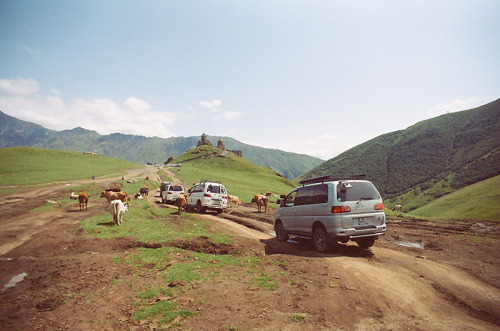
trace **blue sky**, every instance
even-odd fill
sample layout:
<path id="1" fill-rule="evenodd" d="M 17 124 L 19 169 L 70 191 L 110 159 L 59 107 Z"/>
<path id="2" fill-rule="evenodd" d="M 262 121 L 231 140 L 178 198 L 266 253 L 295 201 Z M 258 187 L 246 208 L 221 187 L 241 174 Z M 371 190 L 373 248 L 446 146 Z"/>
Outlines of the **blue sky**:
<path id="1" fill-rule="evenodd" d="M 70 129 L 79 126 L 105 134 L 116 132 L 158 137 L 211 135 L 232 137 L 245 143 L 329 159 L 352 147 L 385 133 L 403 129 L 420 121 L 450 112 L 473 108 L 500 98 L 500 1 L 405 1 L 206 1 L 202 0 L 156 1 L 0 1 L 0 110 L 12 116 L 56 130 Z"/>

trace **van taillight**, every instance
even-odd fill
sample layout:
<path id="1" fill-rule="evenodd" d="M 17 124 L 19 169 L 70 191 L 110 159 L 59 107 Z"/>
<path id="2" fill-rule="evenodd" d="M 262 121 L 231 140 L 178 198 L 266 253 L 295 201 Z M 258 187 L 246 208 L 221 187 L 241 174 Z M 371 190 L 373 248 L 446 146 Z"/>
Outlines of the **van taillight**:
<path id="1" fill-rule="evenodd" d="M 331 210 L 332 213 L 344 213 L 351 212 L 351 211 L 350 207 L 346 206 L 333 206 Z"/>
<path id="2" fill-rule="evenodd" d="M 384 210 L 384 204 L 382 203 L 378 203 L 380 204 L 376 204 L 374 207 L 375 210 Z"/>
<path id="3" fill-rule="evenodd" d="M 204 197 L 211 197 L 211 194 L 206 193 L 205 192 Z"/>
<path id="4" fill-rule="evenodd" d="M 223 199 L 228 199 L 228 197 L 227 196 L 223 196 Z"/>

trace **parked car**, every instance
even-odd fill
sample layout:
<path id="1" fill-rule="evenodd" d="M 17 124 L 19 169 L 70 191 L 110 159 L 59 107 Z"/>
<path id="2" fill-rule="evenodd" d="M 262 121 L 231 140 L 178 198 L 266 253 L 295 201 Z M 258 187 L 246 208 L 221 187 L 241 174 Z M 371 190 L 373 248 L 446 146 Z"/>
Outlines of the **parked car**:
<path id="1" fill-rule="evenodd" d="M 194 185 L 188 190 L 187 199 L 187 209 L 195 209 L 199 213 L 203 213 L 209 210 L 213 210 L 221 214 L 227 206 L 227 191 L 223 184 L 213 181 L 203 180 L 199 183 Z"/>
<path id="2" fill-rule="evenodd" d="M 162 203 L 169 203 L 173 204 L 176 200 L 179 195 L 184 194 L 185 194 L 184 189 L 182 186 L 178 185 L 173 185 L 169 184 L 171 185 L 167 185 L 163 191 L 161 189 L 161 193 Z"/>
<path id="3" fill-rule="evenodd" d="M 162 194 L 162 192 L 166 190 L 167 186 L 168 186 L 172 183 L 168 182 L 164 182 L 166 181 L 162 182 L 161 181 L 160 188 L 160 197 Z"/>
<path id="4" fill-rule="evenodd" d="M 382 199 L 376 188 L 370 181 L 364 180 L 364 174 L 354 176 L 327 176 L 301 181 L 302 186 L 294 189 L 280 201 L 280 205 L 276 210 L 273 221 L 277 240 L 284 242 L 288 240 L 289 236 L 305 237 L 311 239 L 317 251 L 326 252 L 329 246 L 339 242 L 346 243 L 350 240 L 356 241 L 357 245 L 362 248 L 368 248 L 372 246 L 379 235 L 383 235 L 386 230 L 384 207 Z"/>

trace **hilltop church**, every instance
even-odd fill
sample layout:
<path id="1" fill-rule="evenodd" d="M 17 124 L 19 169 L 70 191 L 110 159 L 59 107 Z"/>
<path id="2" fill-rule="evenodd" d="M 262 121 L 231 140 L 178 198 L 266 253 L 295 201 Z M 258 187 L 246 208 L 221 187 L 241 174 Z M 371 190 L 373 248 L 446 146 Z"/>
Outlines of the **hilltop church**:
<path id="1" fill-rule="evenodd" d="M 197 146 L 197 147 L 205 145 L 212 146 L 213 146 L 211 142 L 207 139 L 207 136 L 204 132 L 201 137 L 201 140 L 198 141 Z M 222 137 L 220 137 L 218 141 L 217 148 L 222 149 L 220 150 L 226 151 L 226 150 Z M 240 150 L 228 150 L 228 151 L 233 153 L 240 157 L 242 157 L 242 151 Z"/>

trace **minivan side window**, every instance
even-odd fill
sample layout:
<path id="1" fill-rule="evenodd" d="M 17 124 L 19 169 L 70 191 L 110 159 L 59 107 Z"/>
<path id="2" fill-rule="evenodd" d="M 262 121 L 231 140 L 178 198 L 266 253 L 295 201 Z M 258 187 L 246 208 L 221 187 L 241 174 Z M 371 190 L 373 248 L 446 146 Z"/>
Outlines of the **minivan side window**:
<path id="1" fill-rule="evenodd" d="M 337 186 L 337 199 L 339 202 L 348 201 L 375 200 L 380 199 L 380 196 L 377 191 L 375 187 L 372 183 L 368 182 L 350 182 L 348 183 L 339 183 Z"/>
<path id="2" fill-rule="evenodd" d="M 203 192 L 203 186 L 201 185 L 195 185 L 192 190 L 191 193 L 202 192 Z"/>
<path id="3" fill-rule="evenodd" d="M 302 205 L 325 203 L 328 201 L 328 185 L 326 184 L 307 186 L 299 188 L 295 201 L 295 206 Z"/>
<path id="4" fill-rule="evenodd" d="M 312 200 L 313 205 L 314 204 L 327 203 L 328 201 L 328 185 L 326 184 L 320 184 L 322 185 L 318 185 L 314 186 L 315 188 Z"/>

